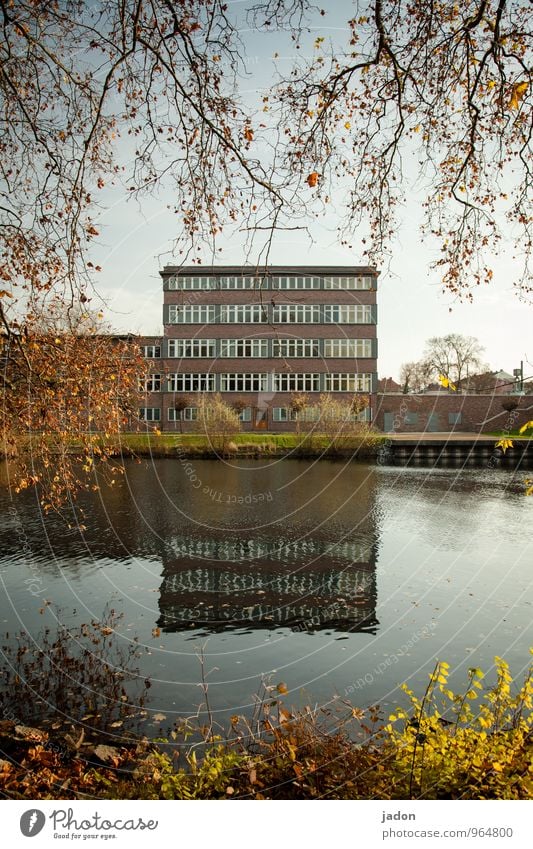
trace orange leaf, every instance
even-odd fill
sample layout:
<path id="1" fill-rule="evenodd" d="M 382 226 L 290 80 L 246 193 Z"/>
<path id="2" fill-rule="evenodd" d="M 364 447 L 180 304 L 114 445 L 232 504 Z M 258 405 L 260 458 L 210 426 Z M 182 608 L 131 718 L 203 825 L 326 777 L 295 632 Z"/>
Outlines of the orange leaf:
<path id="1" fill-rule="evenodd" d="M 311 187 L 315 187 L 317 185 L 318 181 L 318 176 L 319 178 L 318 172 L 314 171 L 313 170 L 308 176 L 306 180 L 307 184 Z"/>

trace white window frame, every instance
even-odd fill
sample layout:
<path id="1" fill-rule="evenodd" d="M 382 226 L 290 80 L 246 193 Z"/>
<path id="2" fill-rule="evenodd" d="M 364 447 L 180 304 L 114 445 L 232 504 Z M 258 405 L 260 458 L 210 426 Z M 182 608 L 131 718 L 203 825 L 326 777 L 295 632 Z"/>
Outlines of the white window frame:
<path id="1" fill-rule="evenodd" d="M 252 408 L 250 407 L 245 407 L 239 414 L 239 420 L 242 422 L 251 422 L 252 418 Z"/>
<path id="2" fill-rule="evenodd" d="M 153 344 L 149 345 L 143 346 L 143 354 L 144 358 L 151 359 L 156 359 L 161 358 L 161 344 Z"/>
<path id="3" fill-rule="evenodd" d="M 199 324 L 204 325 L 216 322 L 216 309 L 215 305 L 196 304 L 194 305 L 185 305 L 169 304 L 169 324 Z"/>
<path id="4" fill-rule="evenodd" d="M 273 307 L 273 324 L 298 324 L 321 323 L 321 309 L 320 305 L 298 304 L 281 304 Z"/>
<path id="5" fill-rule="evenodd" d="M 274 407 L 272 411 L 273 417 L 273 422 L 288 422 L 296 420 L 296 411 L 290 409 L 286 407 Z"/>
<path id="6" fill-rule="evenodd" d="M 226 373 L 220 375 L 220 392 L 264 392 L 268 391 L 269 376 L 268 373 Z"/>
<path id="7" fill-rule="evenodd" d="M 316 392 L 320 391 L 320 374 L 316 373 L 301 373 L 290 372 L 286 373 L 273 374 L 273 388 L 274 392 Z"/>
<path id="8" fill-rule="evenodd" d="M 195 392 L 199 391 L 206 392 L 210 392 L 215 391 L 215 373 L 193 373 L 186 372 L 182 373 L 169 374 L 167 377 L 168 381 L 168 392 Z"/>
<path id="9" fill-rule="evenodd" d="M 340 276 L 324 277 L 324 289 L 347 290 L 371 290 L 373 277 L 366 275 L 362 275 L 358 276 Z"/>
<path id="10" fill-rule="evenodd" d="M 168 408 L 168 422 L 185 421 L 196 421 L 197 417 L 198 407 L 187 407 L 182 410 L 178 411 L 174 408 L 170 407 L 172 408 Z"/>
<path id="11" fill-rule="evenodd" d="M 371 305 L 324 305 L 324 323 L 345 324 L 372 324 L 372 316 Z"/>
<path id="12" fill-rule="evenodd" d="M 168 357 L 172 358 L 187 359 L 216 358 L 216 339 L 211 339 L 195 338 L 193 339 L 172 339 L 168 341 Z"/>
<path id="13" fill-rule="evenodd" d="M 272 343 L 272 356 L 278 358 L 311 358 L 320 356 L 320 340 L 316 339 L 274 339 Z"/>
<path id="14" fill-rule="evenodd" d="M 139 408 L 139 420 L 149 422 L 160 422 L 161 418 L 161 409 L 152 407 L 146 408 Z"/>
<path id="15" fill-rule="evenodd" d="M 268 339 L 252 339 L 220 339 L 220 358 L 266 358 L 269 356 L 268 349 Z"/>
<path id="16" fill-rule="evenodd" d="M 351 339 L 342 338 L 338 339 L 324 339 L 324 358 L 335 358 L 339 359 L 346 358 L 372 358 L 372 339 Z"/>
<path id="17" fill-rule="evenodd" d="M 325 391 L 330 392 L 371 392 L 372 384 L 372 373 L 330 373 L 325 375 Z"/>
<path id="18" fill-rule="evenodd" d="M 227 323 L 247 324 L 260 323 L 268 322 L 268 317 L 266 309 L 262 304 L 245 304 L 241 305 L 235 304 L 227 304 L 220 307 L 220 323 Z"/>
<path id="19" fill-rule="evenodd" d="M 145 377 L 142 381 L 140 389 L 141 392 L 151 393 L 152 392 L 158 392 L 162 391 L 162 386 L 163 376 L 160 374 L 150 374 Z"/>

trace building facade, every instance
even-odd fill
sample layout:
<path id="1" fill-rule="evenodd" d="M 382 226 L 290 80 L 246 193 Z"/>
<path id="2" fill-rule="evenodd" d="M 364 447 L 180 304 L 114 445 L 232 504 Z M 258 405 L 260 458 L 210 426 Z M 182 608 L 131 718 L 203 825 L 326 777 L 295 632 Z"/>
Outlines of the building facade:
<path id="1" fill-rule="evenodd" d="M 291 399 L 295 393 L 307 393 L 310 403 L 322 393 L 331 393 L 338 397 L 353 398 L 354 394 L 368 394 L 372 399 L 364 418 L 372 419 L 377 382 L 377 309 L 376 298 L 378 273 L 372 267 L 306 266 L 270 266 L 259 272 L 249 267 L 225 266 L 208 268 L 166 266 L 161 273 L 163 288 L 163 337 L 143 339 L 144 354 L 149 362 L 145 387 L 145 406 L 140 411 L 140 419 L 167 431 L 193 428 L 196 415 L 194 400 L 198 393 L 220 393 L 229 404 L 239 403 L 244 430 L 284 431 L 294 427 Z M 184 409 L 179 409 L 185 399 L 191 403 Z"/>

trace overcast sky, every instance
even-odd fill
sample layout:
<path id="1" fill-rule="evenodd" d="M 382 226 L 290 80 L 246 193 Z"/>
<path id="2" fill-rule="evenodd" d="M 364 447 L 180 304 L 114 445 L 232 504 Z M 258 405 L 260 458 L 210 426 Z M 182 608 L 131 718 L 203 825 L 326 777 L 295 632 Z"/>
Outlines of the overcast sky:
<path id="1" fill-rule="evenodd" d="M 513 286 L 520 268 L 510 255 L 494 263 L 494 277 L 490 284 L 474 292 L 474 303 L 461 303 L 442 291 L 439 274 L 430 268 L 434 253 L 421 242 L 418 226 L 421 194 L 413 194 L 401 214 L 401 222 L 388 267 L 381 269 L 378 301 L 379 375 L 398 377 L 401 363 L 421 357 L 426 338 L 456 332 L 476 336 L 485 348 L 485 358 L 491 369 L 511 371 L 524 360 L 524 376 L 533 375 L 533 352 L 532 345 L 533 305 L 519 299 Z M 117 330 L 154 334 L 162 332 L 162 288 L 158 270 L 173 259 L 170 252 L 178 223 L 177 217 L 166 205 L 173 200 L 162 191 L 158 197 L 143 200 L 141 207 L 117 187 L 107 198 L 107 208 L 102 212 L 99 245 L 95 248 L 93 260 L 104 268 L 97 279 L 98 289 L 109 302 L 107 316 Z M 335 230 L 336 221 L 333 217 L 324 222 L 312 223 L 312 242 L 303 232 L 276 233 L 270 256 L 271 264 L 363 264 L 359 236 L 354 233 L 354 249 L 339 246 Z M 272 83 L 274 71 L 273 53 L 282 53 L 278 63 L 288 65 L 291 60 L 289 41 L 284 55 L 282 39 L 274 34 L 251 34 L 243 29 L 241 35 L 250 59 L 249 76 L 245 83 L 246 97 L 254 107 Z M 354 12 L 349 3 L 336 4 L 310 36 L 309 45 L 318 33 L 327 38 L 342 39 L 347 30 L 343 23 Z M 238 233 L 226 236 L 219 242 L 218 264 L 240 264 L 244 262 L 243 239 Z M 212 259 L 207 251 L 200 258 L 211 265 Z M 246 4 L 230 3 L 233 8 L 244 9 Z"/>

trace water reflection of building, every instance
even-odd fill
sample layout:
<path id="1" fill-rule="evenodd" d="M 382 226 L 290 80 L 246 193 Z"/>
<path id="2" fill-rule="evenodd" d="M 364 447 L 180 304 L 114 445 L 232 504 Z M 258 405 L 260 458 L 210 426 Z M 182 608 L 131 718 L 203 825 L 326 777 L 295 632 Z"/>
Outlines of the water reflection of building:
<path id="1" fill-rule="evenodd" d="M 263 539 L 235 540 L 212 537 L 196 539 L 175 539 L 169 542 L 169 554 L 164 558 L 163 581 L 160 590 L 160 618 L 158 624 L 166 631 L 177 631 L 193 626 L 219 631 L 227 627 L 268 627 L 287 626 L 295 630 L 318 630 L 328 628 L 346 631 L 375 631 L 377 624 L 376 613 L 375 544 L 364 541 L 334 541 L 307 537 L 286 541 Z"/>

